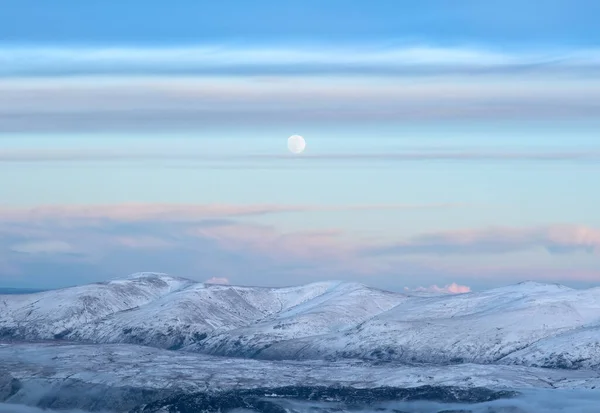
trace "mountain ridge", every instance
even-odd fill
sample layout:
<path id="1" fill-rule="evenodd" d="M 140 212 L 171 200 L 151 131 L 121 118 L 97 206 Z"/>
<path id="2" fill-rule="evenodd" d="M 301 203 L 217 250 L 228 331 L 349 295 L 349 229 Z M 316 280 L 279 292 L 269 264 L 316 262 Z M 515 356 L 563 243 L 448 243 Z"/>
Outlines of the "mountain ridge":
<path id="1" fill-rule="evenodd" d="M 337 281 L 326 281 L 291 287 L 254 287 L 202 283 L 161 273 L 144 272 L 105 282 L 23 295 L 0 295 L 0 338 L 18 340 L 62 340 L 92 343 L 123 343 L 225 356 L 279 360 L 336 359 L 353 358 L 367 360 L 441 364 L 471 363 L 486 364 L 513 364 L 568 368 L 595 368 L 600 366 L 600 288 L 578 290 L 556 284 L 525 282 L 480 292 L 458 294 L 414 295 L 372 288 L 360 283 Z"/>

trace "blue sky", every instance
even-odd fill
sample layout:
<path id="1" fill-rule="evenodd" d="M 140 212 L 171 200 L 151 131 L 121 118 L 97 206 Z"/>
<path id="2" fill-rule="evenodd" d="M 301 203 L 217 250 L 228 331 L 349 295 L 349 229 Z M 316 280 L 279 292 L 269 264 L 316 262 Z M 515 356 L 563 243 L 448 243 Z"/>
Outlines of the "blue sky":
<path id="1" fill-rule="evenodd" d="M 397 290 L 455 283 L 478 289 L 531 279 L 578 286 L 593 285 L 600 280 L 600 196 L 596 190 L 600 175 L 600 27 L 596 21 L 600 5 L 593 1 L 500 2 L 462 1 L 305 1 L 140 2 L 55 1 L 51 3 L 7 0 L 0 18 L 0 285 L 48 288 L 100 280 L 138 271 L 161 271 L 203 280 L 217 277 L 241 284 L 288 285 L 336 277 Z M 307 151 L 295 157 L 286 150 L 286 138 L 294 133 L 306 136 Z"/>
<path id="2" fill-rule="evenodd" d="M 56 0 L 51 3 L 28 0 L 5 0 L 0 21 L 0 37 L 16 43 L 60 43 L 165 44 L 206 43 L 226 41 L 276 43 L 330 41 L 348 43 L 431 41 L 444 44 L 459 43 L 492 43 L 504 46 L 519 47 L 525 45 L 550 47 L 559 46 L 597 46 L 600 33 L 595 17 L 600 13 L 600 5 L 593 0 L 548 0 L 543 2 L 458 0 L 451 2 L 432 0 L 411 1 L 375 0 L 368 2 L 350 2 L 342 0 L 292 0 L 281 2 L 276 0 L 201 2 L 190 0 L 180 0 L 175 4 L 159 1 L 131 0 L 108 5 L 101 1 Z"/>

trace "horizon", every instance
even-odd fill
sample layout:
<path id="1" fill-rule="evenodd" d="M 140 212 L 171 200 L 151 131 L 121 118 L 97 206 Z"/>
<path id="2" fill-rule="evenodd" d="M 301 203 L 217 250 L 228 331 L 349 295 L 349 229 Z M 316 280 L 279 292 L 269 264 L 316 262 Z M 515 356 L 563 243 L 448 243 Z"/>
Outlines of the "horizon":
<path id="1" fill-rule="evenodd" d="M 0 284 L 0 295 L 7 294 L 22 295 L 33 294 L 52 291 L 79 287 L 89 285 L 110 283 L 116 281 L 125 281 L 145 277 L 158 277 L 162 276 L 190 281 L 196 284 L 200 284 L 212 286 L 256 288 L 273 289 L 280 289 L 309 286 L 309 285 L 334 283 L 347 284 L 355 284 L 362 285 L 368 288 L 410 295 L 423 295 L 427 296 L 444 295 L 457 295 L 473 293 L 485 292 L 497 289 L 527 284 L 564 287 L 575 290 L 583 290 L 595 288 L 597 286 L 587 287 L 570 287 L 561 283 L 543 282 L 532 280 L 525 280 L 486 289 L 474 290 L 454 283 L 446 285 L 439 286 L 435 284 L 427 287 L 419 287 L 412 289 L 405 287 L 399 290 L 380 288 L 375 287 L 363 282 L 353 281 L 349 281 L 341 279 L 327 279 L 301 284 L 293 284 L 277 286 L 242 284 L 231 284 L 228 280 L 215 278 L 202 281 L 170 274 L 147 271 L 129 274 L 125 276 L 119 277 L 87 283 L 69 285 L 61 287 L 41 289 L 22 287 L 4 287 Z"/>
<path id="2" fill-rule="evenodd" d="M 300 285 L 327 279 L 343 279 L 393 291 L 444 288 L 479 291 L 527 280 L 584 288 L 600 285 L 600 195 L 595 190 L 600 174 L 600 28 L 594 17 L 600 14 L 600 2 L 553 0 L 540 5 L 516 2 L 460 0 L 448 5 L 428 0 L 413 5 L 383 0 L 366 3 L 258 0 L 251 4 L 238 0 L 206 5 L 184 0 L 176 6 L 153 0 L 101 5 L 60 0 L 47 4 L 9 0 L 0 15 L 0 286 L 49 289 L 101 281 L 146 268 L 197 280 L 221 279 L 235 285 Z M 306 140 L 305 152 L 294 154 L 287 150 L 287 138 L 299 134 Z"/>

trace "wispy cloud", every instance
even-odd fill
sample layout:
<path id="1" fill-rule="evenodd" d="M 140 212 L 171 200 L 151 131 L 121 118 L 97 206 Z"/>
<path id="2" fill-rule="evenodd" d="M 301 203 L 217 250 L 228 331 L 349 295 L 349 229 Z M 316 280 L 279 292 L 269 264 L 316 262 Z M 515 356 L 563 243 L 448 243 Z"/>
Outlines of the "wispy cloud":
<path id="1" fill-rule="evenodd" d="M 588 262 L 579 268 L 573 262 L 549 272 L 540 270 L 537 263 L 517 262 L 514 268 L 489 266 L 483 267 L 481 261 L 471 259 L 477 255 L 518 253 L 530 249 L 544 249 L 556 253 L 600 251 L 600 231 L 582 226 L 551 226 L 543 228 L 483 229 L 423 235 L 391 245 L 379 246 L 378 240 L 366 239 L 338 228 L 286 231 L 270 225 L 247 222 L 247 214 L 265 210 L 261 208 L 208 210 L 209 214 L 158 207 L 143 209 L 122 209 L 73 207 L 48 211 L 35 219 L 33 213 L 0 215 L 0 279 L 0 283 L 41 288 L 97 281 L 141 271 L 155 271 L 215 282 L 225 278 L 235 284 L 289 285 L 325 279 L 358 280 L 387 288 L 399 288 L 412 282 L 435 286 L 425 287 L 426 291 L 455 293 L 466 292 L 465 281 L 495 280 L 495 285 L 524 279 L 586 281 L 597 280 L 600 274 L 589 269 Z M 444 254 L 450 254 L 461 259 L 443 260 Z M 561 260 L 564 255 L 554 255 L 552 260 Z M 434 259 L 431 254 L 441 255 Z"/>
<path id="2" fill-rule="evenodd" d="M 283 232 L 269 226 L 232 221 L 198 220 L 183 222 L 168 220 L 132 221 L 122 220 L 105 221 L 100 225 L 93 219 L 57 220 L 47 219 L 36 223 L 29 221 L 21 224 L 25 234 L 19 234 L 14 227 L 7 233 L 3 233 L 4 225 L 0 222 L 0 263 L 13 271 L 0 274 L 0 283 L 17 276 L 21 279 L 21 284 L 52 286 L 96 281 L 139 271 L 158 271 L 202 280 L 212 276 L 213 280 L 227 279 L 237 283 L 280 284 L 299 283 L 294 277 L 303 277 L 307 280 L 348 277 L 356 273 L 352 266 L 360 267 L 352 256 L 353 244 L 343 237 L 340 231 L 307 231 Z M 29 226 L 38 229 L 38 237 L 29 236 Z"/>
<path id="3" fill-rule="evenodd" d="M 175 151 L 166 149 L 161 151 L 150 151 L 141 148 L 124 150 L 80 149 L 9 149 L 0 150 L 0 162 L 80 162 L 84 161 L 107 162 L 133 162 L 158 161 L 171 162 L 169 165 L 184 164 L 189 167 L 214 168 L 239 168 L 241 164 L 247 167 L 275 167 L 283 161 L 287 167 L 296 167 L 322 161 L 343 163 L 359 161 L 372 162 L 421 162 L 444 161 L 477 162 L 483 161 L 490 162 L 580 162 L 587 163 L 600 161 L 600 150 L 592 148 L 587 150 L 566 148 L 559 151 L 551 151 L 544 149 L 535 151 L 491 149 L 485 150 L 460 150 L 456 149 L 407 151 L 382 153 L 331 153 L 309 154 L 293 157 L 288 154 L 278 155 L 259 154 L 237 155 L 224 155 Z"/>
<path id="4" fill-rule="evenodd" d="M 16 244 L 10 247 L 11 251 L 27 254 L 56 254 L 71 253 L 75 250 L 71 244 L 58 240 L 39 240 L 37 241 L 33 241 Z"/>
<path id="5" fill-rule="evenodd" d="M 304 50 L 274 49 L 259 50 L 218 48 L 160 49 L 103 49 L 85 48 L 63 49 L 37 49 L 0 46 L 0 132 L 38 132 L 156 130 L 198 130 L 220 125 L 270 125 L 294 122 L 355 122 L 449 119 L 599 118 L 600 111 L 600 51 L 562 53 L 500 53 L 476 49 L 412 48 L 348 50 L 308 49 Z"/>
<path id="6" fill-rule="evenodd" d="M 149 221 L 153 220 L 170 221 L 188 221 L 198 219 L 221 218 L 318 211 L 325 212 L 372 210 L 405 210 L 458 208 L 471 207 L 467 204 L 438 203 L 426 204 L 374 204 L 352 205 L 295 205 L 275 204 L 253 205 L 217 204 L 167 204 L 145 203 L 129 203 L 123 204 L 53 205 L 30 207 L 0 207 L 0 221 L 26 220 L 30 221 L 76 219 L 86 219 L 131 221 Z M 210 221 L 219 224 L 222 221 Z"/>
<path id="7" fill-rule="evenodd" d="M 307 281 L 329 278 L 351 278 L 367 274 L 373 271 L 369 264 L 355 254 L 358 239 L 353 239 L 338 228 L 285 232 L 264 224 L 248 223 L 247 218 L 258 215 L 312 211 L 323 211 L 395 209 L 447 208 L 453 205 L 273 205 L 214 205 L 127 204 L 123 205 L 70 205 L 27 208 L 0 208 L 0 263 L 4 276 L 19 276 L 30 285 L 60 285 L 101 280 L 137 271 L 157 271 L 181 275 L 201 280 L 211 277 L 228 279 L 236 283 L 273 284 L 298 284 L 298 277 Z"/>
<path id="8" fill-rule="evenodd" d="M 393 245 L 380 247 L 368 251 L 368 254 L 382 255 L 391 254 L 409 255 L 436 254 L 440 255 L 455 254 L 501 254 L 536 249 L 543 249 L 553 254 L 581 252 L 588 253 L 600 254 L 600 229 L 575 225 L 556 225 L 537 228 L 494 228 L 433 233 L 419 236 Z"/>
<path id="9" fill-rule="evenodd" d="M 213 277 L 203 282 L 210 284 L 220 284 L 225 285 L 230 284 L 229 280 L 227 278 L 221 277 Z"/>
<path id="10" fill-rule="evenodd" d="M 342 47 L 333 48 L 314 46 L 288 48 L 266 47 L 243 48 L 224 45 L 191 47 L 135 47 L 27 47 L 3 46 L 0 55 L 0 75 L 8 76 L 23 75 L 106 74 L 180 74 L 184 73 L 275 74 L 346 73 L 412 74 L 466 73 L 471 74 L 497 72 L 548 71 L 552 72 L 595 71 L 600 61 L 600 54 L 597 50 L 534 52 L 500 52 L 478 48 L 444 48 L 418 45 L 391 47 L 379 46 L 346 48 Z"/>
<path id="11" fill-rule="evenodd" d="M 473 290 L 483 288 L 491 283 L 498 285 L 503 285 L 525 281 L 533 281 L 566 284 L 591 285 L 597 285 L 600 280 L 600 270 L 592 268 L 584 268 L 573 265 L 568 266 L 558 265 L 560 257 L 554 256 L 550 262 L 545 264 L 530 264 L 526 261 L 515 259 L 514 261 L 508 260 L 500 264 L 496 262 L 487 264 L 475 263 L 468 258 L 460 262 L 449 263 L 444 261 L 436 262 L 428 260 L 414 271 L 424 271 L 429 279 L 435 281 L 440 276 L 445 280 L 460 279 L 468 282 Z"/>

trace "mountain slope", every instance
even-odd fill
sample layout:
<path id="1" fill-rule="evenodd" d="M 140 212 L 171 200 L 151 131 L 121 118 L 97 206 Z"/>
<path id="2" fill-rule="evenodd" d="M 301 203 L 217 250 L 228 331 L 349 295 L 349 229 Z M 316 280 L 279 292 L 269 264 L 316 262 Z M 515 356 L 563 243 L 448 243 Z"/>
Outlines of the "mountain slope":
<path id="1" fill-rule="evenodd" d="M 125 279 L 28 295 L 12 296 L 0 296 L 0 336 L 29 340 L 61 339 L 101 343 L 131 343 L 166 348 L 179 348 L 200 342 L 210 335 L 217 335 L 224 332 L 270 322 L 283 314 L 286 320 L 306 318 L 306 312 L 314 314 L 313 322 L 321 325 L 320 330 L 330 331 L 329 324 L 333 319 L 321 310 L 319 305 L 333 296 L 343 296 L 347 291 L 346 306 L 353 305 L 352 291 L 358 288 L 369 291 L 368 287 L 340 282 L 320 282 L 297 287 L 279 288 L 245 287 L 204 284 L 156 273 L 139 273 Z M 374 305 L 369 310 L 376 314 L 390 307 Z M 305 319 L 304 326 L 308 327 L 312 320 Z M 353 326 L 352 317 L 345 322 Z M 383 293 L 390 296 L 394 293 Z"/>
<path id="2" fill-rule="evenodd" d="M 370 288 L 359 283 L 339 283 L 313 299 L 274 314 L 261 321 L 248 326 L 234 329 L 212 336 L 200 343 L 187 347 L 186 350 L 199 351 L 218 355 L 241 356 L 239 355 L 257 357 L 261 351 L 280 341 L 287 341 L 295 339 L 316 337 L 326 334 L 342 332 L 392 308 L 408 298 L 405 295 Z"/>
<path id="3" fill-rule="evenodd" d="M 0 295 L 0 336 L 12 336 L 33 339 L 48 339 L 65 334 L 69 331 L 113 314 L 145 305 L 159 298 L 190 285 L 191 281 L 159 274 L 143 273 L 125 280 L 117 280 L 25 295 Z"/>
<path id="4" fill-rule="evenodd" d="M 34 294 L 0 296 L 0 337 L 25 340 L 58 339 L 99 343 L 126 343 L 220 355 L 268 359 L 328 359 L 351 358 L 419 363 L 471 363 L 518 364 L 547 367 L 596 368 L 600 362 L 600 289 L 576 290 L 558 285 L 527 282 L 482 292 L 453 295 L 409 295 L 374 289 L 358 283 L 326 282 L 283 288 L 269 288 L 203 284 L 162 274 L 142 273 L 126 279 Z"/>
<path id="5" fill-rule="evenodd" d="M 600 368 L 600 326 L 592 326 L 578 329 L 554 336 L 543 339 L 521 350 L 515 352 L 500 360 L 499 363 L 506 364 L 525 365 L 535 367 L 573 369 L 596 369 Z"/>
<path id="6" fill-rule="evenodd" d="M 472 362 L 479 363 L 494 363 L 514 352 L 527 348 L 540 340 L 557 336 L 566 337 L 600 321 L 600 289 L 577 291 L 565 287 L 531 283 L 524 283 L 481 293 L 462 294 L 457 296 L 413 297 L 342 334 L 336 334 L 276 343 L 261 353 L 261 357 L 277 359 L 333 358 L 348 357 L 353 358 L 395 360 L 406 362 L 444 363 Z M 591 341 L 600 338 L 595 330 L 586 335 Z M 530 359 L 522 358 L 513 360 L 528 364 Z M 600 354 L 592 355 L 596 360 L 600 361 Z M 548 354 L 549 349 L 545 348 L 543 353 Z"/>
<path id="7" fill-rule="evenodd" d="M 109 316 L 80 326 L 68 334 L 65 338 L 69 339 L 108 343 L 133 343 L 173 349 L 203 341 L 209 335 L 251 325 L 267 317 L 313 299 L 326 292 L 334 284 L 330 283 L 317 283 L 299 287 L 275 289 L 269 288 L 212 285 L 196 283 L 186 288 L 129 311 L 116 313 Z"/>

